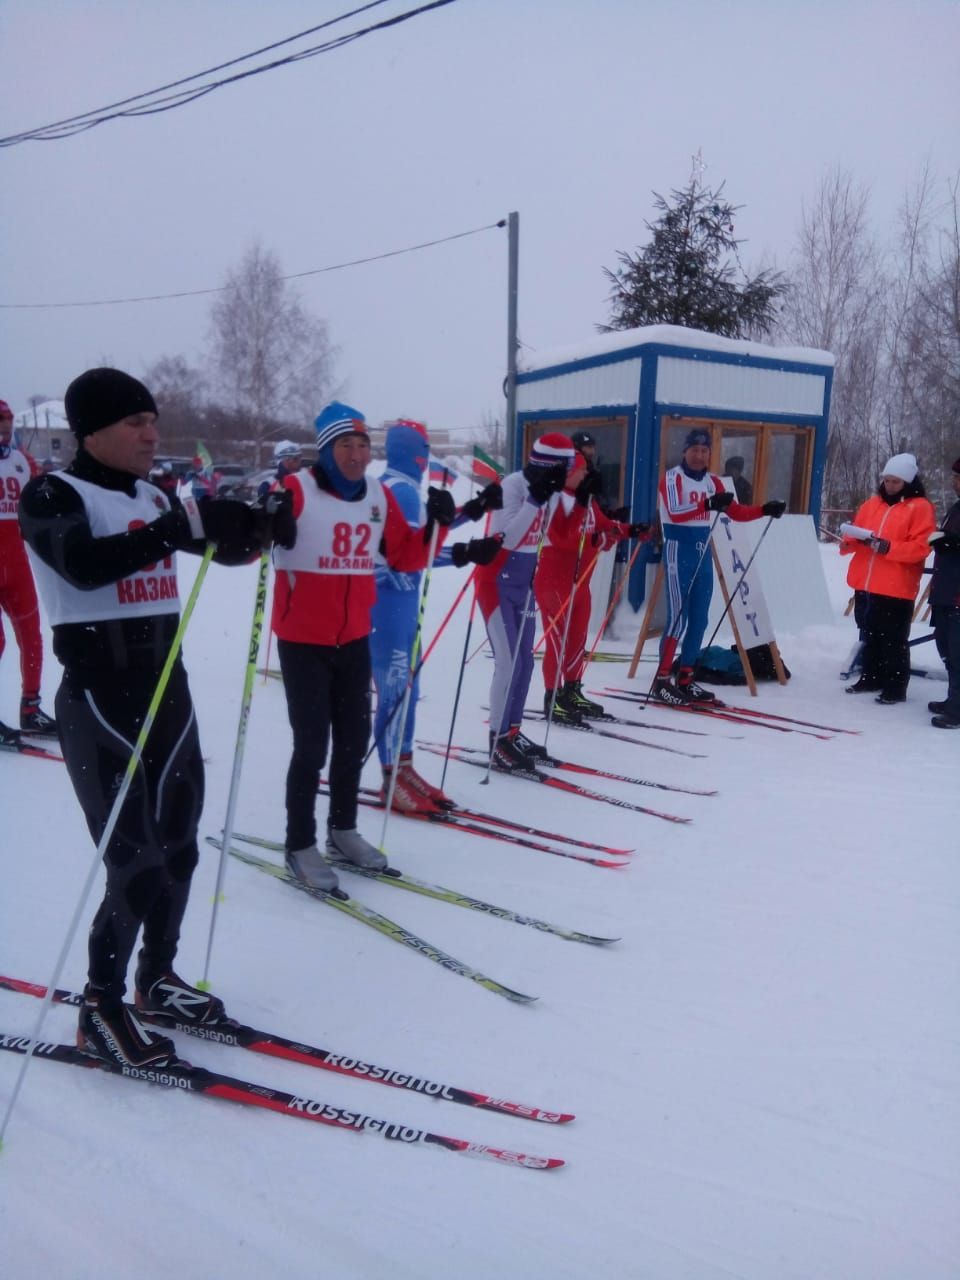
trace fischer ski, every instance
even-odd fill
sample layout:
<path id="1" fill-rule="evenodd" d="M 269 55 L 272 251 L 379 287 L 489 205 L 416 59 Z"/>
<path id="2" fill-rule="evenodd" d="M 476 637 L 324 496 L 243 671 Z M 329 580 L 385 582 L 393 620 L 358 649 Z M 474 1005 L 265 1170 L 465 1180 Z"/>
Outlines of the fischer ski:
<path id="1" fill-rule="evenodd" d="M 285 867 L 240 850 L 230 849 L 231 854 L 251 866 L 327 904 L 437 963 L 446 969 L 470 979 L 494 993 L 516 1002 L 526 1004 L 534 1002 L 538 998 L 515 990 L 505 985 L 447 954 L 437 947 L 393 920 L 378 913 L 352 898 L 341 899 L 306 884 L 290 874 Z M 219 845 L 215 837 L 207 837 L 210 842 Z"/>
<path id="2" fill-rule="evenodd" d="M 486 902 L 446 887 L 425 882 L 389 867 L 383 872 L 357 867 L 345 860 L 327 857 L 327 861 L 338 871 L 344 871 L 384 883 L 453 905 L 471 909 L 499 919 L 524 925 L 565 939 L 598 946 L 608 945 L 621 939 L 591 935 L 569 929 Z M 234 839 L 261 848 L 282 853 L 285 847 L 280 843 L 264 838 L 234 832 Z M 212 837 L 207 837 L 208 842 L 219 848 L 221 842 Z M 230 855 L 240 857 L 239 852 L 231 848 Z"/>
<path id="3" fill-rule="evenodd" d="M 626 720 L 621 721 L 611 715 L 598 718 L 584 719 L 578 722 L 553 722 L 554 727 L 589 733 L 627 743 L 693 759 L 706 759 L 705 753 L 687 751 L 657 743 L 648 742 L 604 728 L 599 727 L 603 722 L 630 725 L 634 723 Z M 523 719 L 545 723 L 546 715 L 541 711 L 524 709 Z M 649 726 L 634 726 L 646 728 Z"/>
<path id="4" fill-rule="evenodd" d="M 595 858 L 589 854 L 577 854 L 567 849 L 558 849 L 518 833 L 528 829 L 521 823 L 511 823 L 505 818 L 495 818 L 491 815 L 473 820 L 463 817 L 464 809 L 445 809 L 438 813 L 407 813 L 394 808 L 398 818 L 411 818 L 417 822 L 429 822 L 487 840 L 498 840 L 508 845 L 515 845 L 520 849 L 531 849 L 542 854 L 553 854 L 554 858 L 571 858 L 578 863 L 587 863 L 592 867 L 627 867 L 632 849 L 612 849 L 607 851 L 617 854 L 616 858 Z M 380 792 L 361 786 L 358 801 L 370 809 L 378 809 L 383 813 L 383 801 L 379 800 Z M 329 791 L 320 790 L 320 795 L 330 795 Z M 567 836 L 556 836 L 557 840 L 566 840 Z"/>
<path id="5" fill-rule="evenodd" d="M 457 1153 L 538 1170 L 562 1168 L 564 1160 L 536 1156 L 449 1137 L 413 1127 L 382 1120 L 357 1112 L 195 1066 L 179 1059 L 166 1066 L 143 1068 L 125 1066 L 92 1056 L 71 1045 L 47 1041 L 34 1042 L 30 1036 L 0 1034 L 0 1049 L 24 1055 L 32 1051 L 34 1058 L 97 1070 L 138 1082 L 155 1084 L 178 1092 L 222 1099 L 243 1105 L 256 1107 L 337 1128 L 375 1134 L 385 1139 L 412 1145 L 430 1145 Z"/>
<path id="6" fill-rule="evenodd" d="M 500 829 L 494 822 L 484 823 L 463 818 L 458 811 L 424 812 L 394 810 L 397 816 L 446 826 L 454 830 L 569 859 L 604 868 L 619 868 L 630 864 L 622 858 L 601 858 L 556 848 L 508 829 Z M 365 795 L 362 788 L 358 803 L 383 811 L 384 805 L 378 798 L 379 793 L 374 791 Z M 624 857 L 633 851 L 623 851 Z M 320 793 L 328 796 L 327 790 Z"/>
<path id="7" fill-rule="evenodd" d="M 534 782 L 562 791 L 675 823 L 685 825 L 691 822 L 690 818 L 666 813 L 585 788 L 580 785 L 542 772 L 537 768 L 515 769 L 501 775 Z M 449 749 L 452 758 L 486 770 L 488 760 L 487 753 L 481 749 L 453 746 Z M 433 746 L 425 742 L 420 742 L 423 749 L 434 754 L 446 755 L 446 748 L 442 746 Z"/>
<path id="8" fill-rule="evenodd" d="M 551 768 L 625 783 L 698 796 L 715 796 L 719 793 L 715 790 L 705 790 L 658 782 L 614 773 L 593 767 L 574 763 L 551 755 L 546 759 L 538 760 L 538 768 Z M 439 746 L 443 744 L 425 742 L 420 745 Z M 469 750 L 464 747 L 459 750 Z"/>
<path id="9" fill-rule="evenodd" d="M 315 1067 L 352 1078 L 421 1094 L 475 1108 L 492 1111 L 551 1124 L 565 1124 L 576 1118 L 572 1113 L 556 1112 L 433 1081 L 411 1074 L 380 1066 L 249 1026 L 229 1018 L 212 1025 L 201 1025 L 136 1010 L 138 1020 L 170 1031 L 184 1033 L 206 1041 Z M 47 987 L 0 975 L 0 988 L 42 999 L 46 995 Z M 51 1002 L 77 1008 L 84 1002 L 81 993 L 55 988 Z"/>

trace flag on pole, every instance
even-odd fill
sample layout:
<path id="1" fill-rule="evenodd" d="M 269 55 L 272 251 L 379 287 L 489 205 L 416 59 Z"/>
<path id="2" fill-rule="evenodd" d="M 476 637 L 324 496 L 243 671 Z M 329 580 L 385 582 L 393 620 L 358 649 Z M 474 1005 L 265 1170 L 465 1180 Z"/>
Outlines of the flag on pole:
<path id="1" fill-rule="evenodd" d="M 429 458 L 429 467 L 428 474 L 430 483 L 444 486 L 451 485 L 457 477 L 457 473 L 450 468 L 440 459 L 431 454 Z"/>
<path id="2" fill-rule="evenodd" d="M 492 457 L 479 447 L 475 445 L 473 449 L 472 476 L 475 481 L 485 485 L 498 480 L 503 476 L 505 470 L 496 463 Z"/>
<path id="3" fill-rule="evenodd" d="M 215 495 L 216 489 L 216 478 L 214 472 L 213 461 L 209 452 L 203 442 L 198 440 L 196 452 L 193 459 L 194 473 L 192 485 L 195 498 L 204 495 Z"/>

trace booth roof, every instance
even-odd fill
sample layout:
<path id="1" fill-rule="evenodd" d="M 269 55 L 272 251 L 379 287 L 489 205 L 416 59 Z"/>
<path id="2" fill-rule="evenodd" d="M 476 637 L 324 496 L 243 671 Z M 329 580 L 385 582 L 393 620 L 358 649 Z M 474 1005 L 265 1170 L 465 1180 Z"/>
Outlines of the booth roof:
<path id="1" fill-rule="evenodd" d="M 806 364 L 835 365 L 834 356 L 829 352 L 804 347 L 774 346 L 754 340 L 732 339 L 699 330 L 670 325 L 655 325 L 617 331 L 592 337 L 580 343 L 546 351 L 523 352 L 519 358 L 518 369 L 520 373 L 531 372 L 647 345 L 664 345 L 722 352 L 733 355 L 760 357 Z"/>

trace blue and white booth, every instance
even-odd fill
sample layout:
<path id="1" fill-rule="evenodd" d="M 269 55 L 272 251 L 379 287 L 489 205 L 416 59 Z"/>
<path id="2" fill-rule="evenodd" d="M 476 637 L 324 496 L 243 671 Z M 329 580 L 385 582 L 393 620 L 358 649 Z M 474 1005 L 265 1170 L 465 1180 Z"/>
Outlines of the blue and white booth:
<path id="1" fill-rule="evenodd" d="M 652 521 L 656 515 L 656 491 L 659 475 L 679 461 L 683 439 L 692 427 L 707 428 L 712 439 L 711 470 L 728 476 L 741 501 L 760 503 L 775 497 L 786 500 L 788 513 L 810 515 L 818 524 L 827 441 L 827 430 L 834 361 L 832 354 L 815 349 L 771 346 L 758 341 L 736 340 L 677 326 L 652 326 L 600 335 L 575 346 L 546 353 L 525 354 L 518 367 L 513 465 L 521 467 L 533 440 L 546 431 L 587 432 L 595 439 L 606 499 L 612 507 L 629 506 L 634 520 Z M 644 598 L 646 571 L 638 559 L 629 584 L 629 602 L 638 609 Z"/>

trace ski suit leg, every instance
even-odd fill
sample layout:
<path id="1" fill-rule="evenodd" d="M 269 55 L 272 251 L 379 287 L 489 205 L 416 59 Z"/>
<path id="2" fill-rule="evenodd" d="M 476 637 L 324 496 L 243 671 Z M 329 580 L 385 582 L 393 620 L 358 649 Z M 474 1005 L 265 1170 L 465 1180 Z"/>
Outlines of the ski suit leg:
<path id="1" fill-rule="evenodd" d="M 32 574 L 26 555 L 22 551 L 18 554 L 6 554 L 0 564 L 0 608 L 9 615 L 20 654 L 22 695 L 26 698 L 39 696 L 42 670 L 42 646 L 38 602 Z M 5 644 L 3 633 L 0 626 L 0 656 L 2 656 Z"/>
<path id="2" fill-rule="evenodd" d="M 572 612 L 563 664 L 563 672 L 565 683 L 578 683 L 582 678 L 586 664 L 586 643 L 592 604 L 590 592 L 590 574 L 576 589 L 572 605 Z"/>
<path id="3" fill-rule="evenodd" d="M 550 690 L 557 688 L 560 682 L 560 649 L 565 621 L 564 594 L 560 588 L 542 574 L 543 564 L 535 577 L 535 596 L 546 635 L 542 672 L 545 689 Z"/>
<path id="4" fill-rule="evenodd" d="M 330 801 L 327 825 L 341 831 L 356 828 L 359 786 L 363 763 L 369 741 L 371 724 L 371 665 L 368 638 L 362 637 L 338 648 L 336 652 L 336 665 L 330 699 L 332 746 L 330 773 Z"/>
<path id="5" fill-rule="evenodd" d="M 172 968 L 193 872 L 198 860 L 197 831 L 204 795 L 204 771 L 195 717 L 185 671 L 179 663 L 173 671 L 112 836 L 104 853 L 106 891 L 89 933 L 89 980 L 110 1002 L 123 1000 L 129 961 L 141 926 L 143 930 L 143 959 L 153 972 Z M 156 685 L 157 672 L 127 671 L 119 682 L 114 672 L 94 676 L 67 671 L 55 700 L 66 766 L 93 839 L 100 841 Z"/>
<path id="6" fill-rule="evenodd" d="M 369 639 L 373 679 L 378 694 L 374 728 L 377 751 L 382 765 L 393 765 L 397 755 L 411 752 L 415 729 L 415 714 L 419 691 L 419 674 L 415 677 L 399 754 L 397 749 L 400 709 L 405 694 L 416 627 L 419 599 L 417 591 L 399 591 L 378 583 L 378 596 L 371 615 L 373 626 Z"/>
<path id="7" fill-rule="evenodd" d="M 680 662 L 682 666 L 693 666 L 699 653 L 706 628 L 713 583 L 713 571 L 708 549 L 705 553 L 706 530 L 701 538 L 682 538 L 666 536 L 664 543 L 664 562 L 667 617 L 661 642 L 659 675 L 669 674 L 675 652 L 682 639 Z"/>
<path id="8" fill-rule="evenodd" d="M 293 850 L 306 848 L 316 842 L 316 801 L 321 771 L 325 763 L 330 731 L 330 706 L 334 648 L 278 639 L 277 648 L 287 703 L 288 717 L 293 734 L 293 749 L 287 773 L 285 794 L 286 816 L 286 848 Z"/>
<path id="9" fill-rule="evenodd" d="M 511 726 L 520 724 L 534 665 L 532 649 L 535 619 L 529 576 L 501 572 L 497 577 L 494 591 L 478 589 L 478 595 L 494 657 L 494 673 L 490 694 L 490 725 L 498 734 L 506 733 Z"/>

